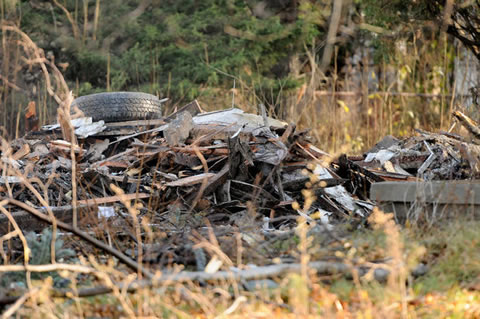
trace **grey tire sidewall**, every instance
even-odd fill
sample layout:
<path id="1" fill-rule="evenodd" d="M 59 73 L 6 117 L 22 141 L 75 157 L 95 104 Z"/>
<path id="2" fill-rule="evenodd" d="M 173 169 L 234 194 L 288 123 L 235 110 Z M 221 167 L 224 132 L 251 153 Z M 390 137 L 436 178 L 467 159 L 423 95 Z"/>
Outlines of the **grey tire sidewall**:
<path id="1" fill-rule="evenodd" d="M 161 117 L 162 112 L 161 103 L 157 96 L 140 92 L 106 92 L 104 93 L 99 93 L 83 96 L 76 99 L 72 102 L 72 110 L 77 107 L 88 117 L 92 117 L 93 121 L 98 121 L 103 120 L 107 122 L 125 121 L 157 118 Z"/>

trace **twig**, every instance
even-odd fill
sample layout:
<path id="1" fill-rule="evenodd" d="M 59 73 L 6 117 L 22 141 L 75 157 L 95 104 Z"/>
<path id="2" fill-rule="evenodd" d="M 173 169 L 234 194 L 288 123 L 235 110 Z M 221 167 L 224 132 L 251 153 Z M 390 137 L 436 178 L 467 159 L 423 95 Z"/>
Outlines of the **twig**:
<path id="1" fill-rule="evenodd" d="M 165 130 L 168 126 L 168 124 L 166 124 L 155 128 L 139 132 L 126 136 L 119 137 L 118 139 L 109 143 L 109 145 L 112 145 L 131 138 L 136 137 L 140 135 L 158 132 Z"/>
<path id="2" fill-rule="evenodd" d="M 25 303 L 27 299 L 36 294 L 40 290 L 39 288 L 35 288 L 35 289 L 29 291 L 17 299 L 16 300 L 13 305 L 2 314 L 2 319 L 4 319 L 12 317 L 17 310 Z"/>
<path id="3" fill-rule="evenodd" d="M 14 230 L 0 237 L 0 255 L 2 258 L 4 263 L 7 264 L 8 264 L 8 257 L 4 250 L 4 249 L 3 245 L 4 241 L 8 241 L 12 238 L 16 237 L 18 234 L 19 233 L 15 230 Z"/>
<path id="4" fill-rule="evenodd" d="M 480 128 L 478 127 L 478 123 L 477 123 L 469 117 L 467 116 L 463 113 L 459 111 L 455 111 L 451 114 L 475 137 L 475 138 L 480 139 Z"/>
<path id="5" fill-rule="evenodd" d="M 287 273 L 300 273 L 302 264 L 294 263 L 296 264 L 281 264 L 277 265 L 261 266 L 235 272 L 231 271 L 219 271 L 215 273 L 197 272 L 190 272 L 186 271 L 161 277 L 158 281 L 158 283 L 180 282 L 197 281 L 219 281 L 227 279 L 242 280 L 249 280 L 262 279 L 270 277 L 274 277 L 283 275 Z M 320 274 L 335 274 L 339 273 L 346 274 L 350 274 L 352 269 L 349 265 L 343 263 L 320 261 L 308 263 L 308 267 Z M 375 275 L 375 280 L 384 281 L 388 275 L 389 271 L 385 270 L 385 275 Z M 364 267 L 357 267 L 358 272 L 362 275 L 366 274 L 369 271 Z"/>
<path id="6" fill-rule="evenodd" d="M 72 27 L 72 29 L 75 40 L 79 41 L 79 30 L 78 25 L 73 18 L 69 11 L 56 0 L 53 0 L 53 1 L 57 7 L 58 6 L 64 12 Z"/>
<path id="7" fill-rule="evenodd" d="M 424 162 L 417 171 L 417 173 L 419 176 L 423 174 L 428 167 L 432 164 L 436 157 L 434 152 L 431 149 L 426 141 L 424 141 L 424 143 L 430 153 L 429 157 Z"/>
<path id="8" fill-rule="evenodd" d="M 10 82 L 9 81 L 7 78 L 1 75 L 0 76 L 0 80 L 2 80 L 4 84 L 17 91 L 24 91 L 26 90 L 22 89 L 15 84 Z"/>
<path id="9" fill-rule="evenodd" d="M 236 84 L 236 80 L 234 77 L 233 82 L 232 97 L 232 108 L 234 108 L 235 102 L 235 96 Z"/>
<path id="10" fill-rule="evenodd" d="M 11 213 L 6 210 L 4 206 L 7 202 L 7 200 L 3 200 L 0 204 L 0 211 L 4 214 L 5 214 L 9 221 L 12 225 L 16 233 L 19 237 L 23 245 L 24 253 L 24 264 L 27 265 L 30 257 L 30 249 L 29 249 L 27 241 L 20 228 L 13 217 Z"/>
<path id="11" fill-rule="evenodd" d="M 198 282 L 234 280 L 235 282 L 246 280 L 255 280 L 280 276 L 290 273 L 300 273 L 302 265 L 295 262 L 295 264 L 285 264 L 254 267 L 245 270 L 235 271 L 220 271 L 213 273 L 207 273 L 202 271 L 194 272 L 185 271 L 177 273 L 169 274 L 144 280 L 137 280 L 127 284 L 119 283 L 116 285 L 121 291 L 134 292 L 140 289 L 165 285 L 169 285 L 175 283 L 190 282 L 194 281 Z M 353 271 L 358 272 L 359 276 L 363 276 L 374 270 L 373 275 L 374 279 L 381 282 L 385 282 L 391 271 L 370 263 L 366 266 L 362 266 L 352 267 L 344 263 L 320 261 L 308 263 L 308 268 L 314 270 L 319 274 L 327 275 L 340 274 L 351 275 Z M 32 271 L 48 271 L 64 269 L 74 271 L 83 271 L 88 272 L 93 269 L 88 267 L 64 264 L 57 264 L 53 265 L 29 266 Z M 79 297 L 88 297 L 112 292 L 112 288 L 104 286 L 79 289 L 75 295 Z M 73 294 L 71 289 L 55 289 L 51 292 L 54 297 L 69 297 Z M 0 304 L 14 303 L 16 299 L 9 297 L 0 299 Z M 20 268 L 24 266 L 15 266 Z"/>
<path id="12" fill-rule="evenodd" d="M 68 87 L 64 79 L 62 74 L 55 65 L 55 64 L 45 58 L 43 52 L 37 46 L 30 38 L 27 34 L 22 31 L 14 25 L 9 24 L 6 22 L 2 22 L 1 27 L 3 32 L 8 31 L 13 32 L 17 34 L 21 37 L 23 42 L 21 44 L 26 50 L 31 49 L 32 54 L 35 58 L 35 63 L 39 64 L 45 77 L 45 81 L 47 92 L 55 99 L 58 104 L 62 103 L 63 99 L 56 94 L 53 89 L 51 83 L 50 76 L 47 69 L 47 65 L 53 70 L 56 79 L 58 83 L 63 89 L 65 95 L 68 91 Z"/>
<path id="13" fill-rule="evenodd" d="M 31 179 L 27 178 L 14 167 L 15 175 L 20 177 L 22 184 L 26 186 L 43 206 L 46 207 L 47 213 L 51 220 L 52 228 L 52 239 L 50 249 L 51 247 L 51 262 L 54 263 L 56 262 L 55 245 L 56 236 L 57 228 L 57 221 L 53 212 L 49 205 L 48 200 L 47 192 L 44 185 L 40 180 L 35 178 Z M 32 184 L 33 181 L 36 181 L 39 186 L 45 190 L 45 197 L 42 197 L 41 195 L 35 188 Z M 28 204 L 24 206 L 29 207 Z"/>
<path id="14" fill-rule="evenodd" d="M 71 226 L 61 221 L 56 221 L 57 226 L 62 229 L 70 232 L 89 242 L 98 248 L 99 248 L 119 259 L 119 260 L 132 269 L 136 271 L 140 268 L 142 269 L 142 273 L 148 278 L 152 278 L 154 276 L 146 269 L 140 267 L 138 263 L 112 247 L 107 245 L 86 233 L 78 229 L 75 229 Z M 6 199 L 10 204 L 15 205 L 21 208 L 35 216 L 40 219 L 49 223 L 52 223 L 51 217 L 46 215 L 39 212 L 35 209 L 17 200 L 13 199 Z"/>
<path id="15" fill-rule="evenodd" d="M 135 240 L 137 244 L 138 257 L 137 258 L 138 262 L 138 266 L 137 270 L 138 278 L 142 279 L 142 274 L 143 264 L 142 266 L 143 258 L 143 246 L 142 242 L 141 229 L 137 218 L 138 214 L 138 209 L 132 205 L 130 201 L 126 196 L 123 190 L 119 187 L 114 184 L 111 184 L 110 187 L 112 191 L 116 193 L 116 195 L 120 197 L 121 201 L 128 211 L 130 213 L 135 231 Z"/>
<path id="16" fill-rule="evenodd" d="M 197 205 L 199 200 L 201 199 L 208 184 L 208 179 L 207 175 L 203 178 L 202 183 L 199 190 L 196 195 L 192 203 L 189 211 L 193 210 L 196 206 Z M 198 149 L 197 145 L 194 145 L 194 151 L 196 155 L 201 162 L 204 170 L 204 173 L 208 175 L 208 165 L 203 155 Z"/>
<path id="17" fill-rule="evenodd" d="M 63 270 L 82 273 L 87 274 L 97 271 L 93 268 L 81 265 L 72 264 L 54 263 L 56 264 L 36 265 L 4 265 L 0 266 L 0 273 L 8 272 L 21 271 L 28 271 L 36 273 L 58 271 Z"/>

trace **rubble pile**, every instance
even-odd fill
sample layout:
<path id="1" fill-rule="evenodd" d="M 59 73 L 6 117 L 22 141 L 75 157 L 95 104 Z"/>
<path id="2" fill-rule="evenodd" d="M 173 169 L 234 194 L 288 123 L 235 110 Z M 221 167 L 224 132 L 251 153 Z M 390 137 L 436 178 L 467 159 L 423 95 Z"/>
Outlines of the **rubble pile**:
<path id="1" fill-rule="evenodd" d="M 480 179 L 480 146 L 476 137 L 477 124 L 461 112 L 456 111 L 454 115 L 459 121 L 473 135 L 472 139 L 454 133 L 441 131 L 437 133 L 416 129 L 417 135 L 401 140 L 389 135 L 385 137 L 372 148 L 361 156 L 340 156 L 337 162 L 337 174 L 349 181 L 344 185 L 351 193 L 363 198 L 369 198 L 369 191 L 372 183 L 387 181 L 414 181 L 418 182 L 437 181 L 470 180 Z"/>
<path id="2" fill-rule="evenodd" d="M 60 125 L 50 125 L 2 146 L 2 174 L 0 178 L 0 197 L 14 198 L 46 214 L 49 207 L 59 220 L 72 222 L 72 212 L 78 209 L 80 227 L 98 226 L 105 220 L 115 220 L 108 226 L 123 225 L 117 232 L 125 232 L 125 225 L 133 225 L 124 201 L 135 200 L 141 218 L 145 218 L 154 231 L 168 232 L 170 242 L 158 249 L 152 260 L 169 257 L 170 261 L 181 260 L 173 251 L 183 250 L 183 257 L 191 253 L 191 241 L 185 240 L 193 229 L 205 226 L 205 218 L 212 224 L 223 227 L 222 235 L 231 237 L 241 229 L 248 229 L 249 235 L 241 238 L 253 247 L 275 232 L 288 232 L 294 227 L 298 216 L 317 221 L 327 232 L 334 224 L 347 220 L 365 220 L 375 205 L 369 198 L 370 184 L 383 181 L 434 180 L 475 178 L 478 174 L 479 147 L 459 136 L 448 133 L 430 133 L 419 130 L 419 135 L 403 140 L 388 136 L 362 156 L 341 156 L 336 159 L 312 145 L 306 131 L 297 131 L 294 125 L 263 116 L 245 113 L 236 108 L 205 113 L 195 100 L 166 118 L 124 122 L 92 122 L 92 118 L 80 118 L 72 121 L 78 143 L 63 137 Z M 46 224 L 17 209 L 12 214 L 23 230 L 42 230 Z M 0 232 L 5 235 L 11 227 L 3 215 L 4 222 L 0 222 Z"/>
<path id="3" fill-rule="evenodd" d="M 382 167 L 385 172 L 396 173 L 410 177 L 416 176 L 424 180 L 450 180 L 469 179 L 478 177 L 478 170 L 476 167 L 480 153 L 480 149 L 478 145 L 469 142 L 464 138 L 458 135 L 449 133 L 433 133 L 417 130 L 420 136 L 414 136 L 401 141 L 389 136 L 380 142 L 391 141 L 391 145 L 380 149 L 377 147 L 372 151 L 368 152 L 362 164 L 364 167 L 373 166 Z"/>
<path id="4" fill-rule="evenodd" d="M 275 229 L 296 219 L 281 217 L 302 215 L 310 219 L 312 214 L 326 224 L 347 216 L 366 217 L 373 207 L 372 202 L 352 196 L 342 185 L 346 180 L 338 176 L 334 164 L 321 165 L 332 161 L 331 156 L 310 144 L 306 131 L 297 131 L 295 126 L 264 116 L 249 114 L 237 109 L 203 113 L 196 100 L 166 118 L 140 121 L 105 123 L 101 121 L 92 123 L 91 118 L 80 118 L 72 121 L 78 143 L 72 148 L 70 142 L 63 140 L 60 125 L 50 125 L 10 143 L 10 148 L 2 153 L 2 159 L 10 169 L 4 169 L 0 184 L 0 196 L 8 196 L 9 191 L 15 199 L 41 210 L 46 206 L 25 185 L 26 179 L 46 199 L 54 212 L 59 212 L 58 218 L 71 222 L 72 198 L 72 166 L 76 168 L 76 193 L 83 223 L 92 223 L 96 218 L 126 214 L 121 208 L 121 197 L 112 190 L 112 184 L 122 189 L 129 198 L 143 201 L 143 211 L 154 223 L 160 219 L 200 212 L 212 222 L 235 226 L 241 225 L 249 215 L 265 229 Z M 33 224 L 29 218 L 27 223 L 18 222 L 29 229 L 40 229 L 46 226 L 39 222 Z M 305 189 L 309 190 L 309 203 L 305 206 Z M 71 155 L 72 149 L 75 154 L 75 165 Z"/>

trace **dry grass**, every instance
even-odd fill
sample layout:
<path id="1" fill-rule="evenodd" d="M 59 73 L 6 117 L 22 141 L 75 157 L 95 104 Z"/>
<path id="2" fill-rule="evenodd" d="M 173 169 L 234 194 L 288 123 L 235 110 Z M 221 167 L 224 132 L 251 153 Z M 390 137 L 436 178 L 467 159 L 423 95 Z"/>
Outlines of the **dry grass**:
<path id="1" fill-rule="evenodd" d="M 24 98 L 30 94 L 25 87 L 25 83 L 22 83 L 22 88 L 13 83 L 21 82 L 22 72 L 22 68 L 27 68 L 32 72 L 37 72 L 42 78 L 45 92 L 37 94 L 38 118 L 40 125 L 53 122 L 56 117 L 56 108 L 46 106 L 53 101 L 60 105 L 64 100 L 69 92 L 68 87 L 61 72 L 55 64 L 53 58 L 47 58 L 42 50 L 32 41 L 28 35 L 23 32 L 14 24 L 1 20 L 1 32 L 4 45 L 2 49 L 2 74 L 1 79 L 3 83 L 2 99 L 4 107 L 0 111 L 2 119 L 0 123 L 0 127 L 3 127 L 7 133 L 5 137 L 12 137 L 25 130 L 25 124 L 17 119 L 23 118 L 28 110 L 27 106 L 30 101 Z M 35 85 L 34 92 L 41 89 Z M 14 63 L 10 62 L 13 57 Z"/>
<path id="2" fill-rule="evenodd" d="M 369 219 L 374 229 L 354 233 L 345 237 L 334 250 L 337 257 L 353 265 L 361 259 L 390 258 L 382 267 L 388 267 L 391 273 L 387 283 L 376 283 L 371 273 L 361 277 L 354 271 L 351 280 L 339 275 L 318 276 L 307 267 L 318 238 L 307 231 L 313 226 L 300 219 L 296 230 L 299 242 L 295 250 L 300 263 L 304 266 L 300 272 L 272 278 L 277 284 L 274 288 L 262 287 L 261 281 L 255 291 L 245 290 L 240 282 L 229 280 L 219 280 L 200 285 L 194 281 L 153 283 L 130 292 L 126 288 L 140 277 L 137 273 L 128 271 L 112 258 L 79 254 L 72 264 L 56 264 L 36 266 L 26 266 L 29 274 L 54 270 L 62 277 L 70 280 L 71 291 L 65 296 L 60 296 L 61 290 L 55 287 L 52 274 L 40 279 L 30 280 L 27 289 L 20 289 L 21 298 L 3 313 L 7 315 L 15 313 L 21 317 L 46 317 L 79 318 L 89 317 L 226 318 L 240 318 L 244 317 L 261 318 L 272 316 L 283 318 L 297 317 L 308 318 L 417 318 L 475 318 L 480 316 L 478 282 L 480 257 L 477 253 L 480 240 L 477 230 L 478 225 L 469 221 L 460 221 L 427 231 L 419 228 L 403 229 L 394 223 L 391 216 L 376 210 Z M 217 238 L 201 240 L 198 245 L 208 249 L 211 260 L 224 260 L 224 268 L 234 264 L 218 247 Z M 408 274 L 419 261 L 427 263 L 431 269 L 426 276 L 415 279 Z M 96 287 L 100 285 L 109 288 L 112 292 L 91 297 L 85 297 L 85 286 Z M 5 279 L 13 269 L 11 265 L 2 265 L 0 271 Z M 124 202 L 131 214 L 136 215 L 136 207 Z M 162 273 L 156 273 L 154 278 L 161 277 Z"/>
<path id="3" fill-rule="evenodd" d="M 400 137 L 413 135 L 415 127 L 433 131 L 449 129 L 452 122 L 451 111 L 458 105 L 463 105 L 468 96 L 456 95 L 455 88 L 456 83 L 451 82 L 453 59 L 459 47 L 454 47 L 440 36 L 427 40 L 418 37 L 412 44 L 399 47 L 389 62 L 374 62 L 374 52 L 367 48 L 354 51 L 355 57 L 346 58 L 346 64 L 339 66 L 335 63 L 332 72 L 326 75 L 316 61 L 319 60 L 310 52 L 303 53 L 309 58 L 307 65 L 303 67 L 311 71 L 299 75 L 299 80 L 304 84 L 294 91 L 282 91 L 276 96 L 272 96 L 272 92 L 259 92 L 254 89 L 254 80 L 223 73 L 232 83 L 232 89 L 228 91 L 221 89 L 207 91 L 216 93 L 210 96 L 202 96 L 198 99 L 207 110 L 219 109 L 234 104 L 248 112 L 259 113 L 259 104 L 274 101 L 266 106 L 270 115 L 296 123 L 300 129 L 309 129 L 319 147 L 331 153 L 348 152 L 358 153 L 367 149 L 388 134 Z M 432 51 L 433 42 L 441 49 Z M 357 59 L 363 62 L 354 64 L 349 61 Z M 466 79 L 456 79 L 462 82 Z"/>

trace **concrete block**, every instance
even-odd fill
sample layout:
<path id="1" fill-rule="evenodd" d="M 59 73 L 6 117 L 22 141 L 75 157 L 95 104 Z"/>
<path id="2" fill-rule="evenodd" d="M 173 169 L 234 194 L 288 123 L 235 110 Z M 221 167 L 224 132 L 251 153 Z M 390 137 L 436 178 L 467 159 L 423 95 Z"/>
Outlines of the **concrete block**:
<path id="1" fill-rule="evenodd" d="M 378 203 L 379 207 L 386 212 L 393 212 L 397 221 L 403 223 L 408 219 L 418 221 L 423 220 L 430 221 L 458 216 L 458 214 L 475 216 L 476 218 L 480 217 L 480 181 L 471 181 L 463 180 L 461 181 L 439 181 L 417 182 L 412 181 L 406 182 L 381 182 L 372 184 L 370 191 L 370 198 Z"/>

